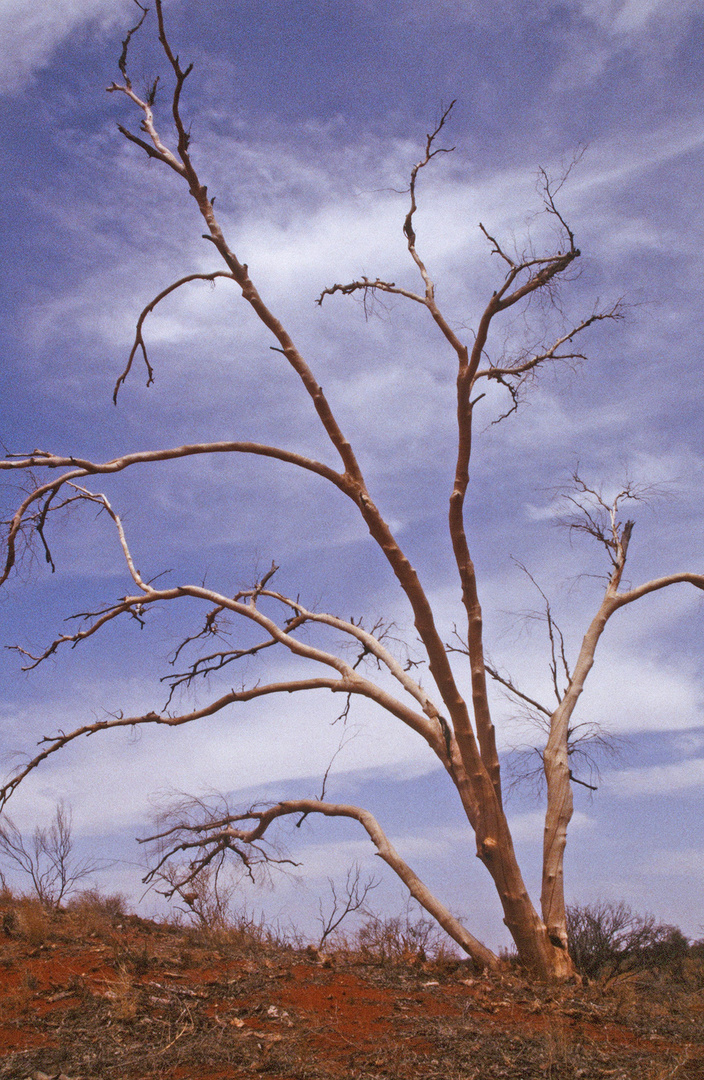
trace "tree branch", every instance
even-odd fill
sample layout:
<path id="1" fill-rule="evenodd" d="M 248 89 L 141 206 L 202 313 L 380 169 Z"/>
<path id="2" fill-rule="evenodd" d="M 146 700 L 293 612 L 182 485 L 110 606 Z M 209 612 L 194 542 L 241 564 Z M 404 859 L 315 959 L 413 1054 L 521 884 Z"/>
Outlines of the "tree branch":
<path id="1" fill-rule="evenodd" d="M 415 293 L 397 286 L 392 282 L 387 282 L 378 278 L 373 281 L 363 276 L 361 279 L 347 284 L 335 284 L 324 289 L 316 300 L 317 306 L 322 306 L 323 301 L 326 296 L 331 296 L 338 292 L 342 295 L 352 295 L 358 292 L 362 292 L 366 312 L 367 298 L 368 294 L 378 291 L 401 296 L 427 306 L 426 298 Z"/>
<path id="2" fill-rule="evenodd" d="M 494 365 L 477 371 L 476 378 L 486 377 L 499 381 L 503 378 L 524 375 L 534 370 L 546 361 L 557 360 L 567 360 L 586 359 L 583 353 L 558 353 L 558 349 L 567 342 L 571 342 L 575 336 L 597 322 L 608 320 L 616 320 L 622 318 L 622 306 L 620 300 L 608 309 L 594 313 L 557 339 L 550 348 L 535 354 L 527 360 L 521 360 L 509 365 Z"/>
<path id="3" fill-rule="evenodd" d="M 318 813 L 328 817 L 345 817 L 358 821 L 366 831 L 376 848 L 378 854 L 402 880 L 418 903 L 436 920 L 456 943 L 482 967 L 497 968 L 499 961 L 495 954 L 470 934 L 433 895 L 393 847 L 375 818 L 369 811 L 352 805 L 327 803 L 316 799 L 285 800 L 263 810 L 251 809 L 243 813 L 230 815 L 214 823 L 182 824 L 141 840 L 142 844 L 169 839 L 172 845 L 164 859 L 184 851 L 206 851 L 213 846 L 216 852 L 235 844 L 254 844 L 264 837 L 270 825 L 280 817 L 306 815 Z M 199 863 L 197 856 L 192 868 L 195 875 L 198 871 Z M 144 880 L 148 882 L 156 871 L 152 870 Z M 248 822 L 252 823 L 250 828 L 239 827 Z"/>
<path id="4" fill-rule="evenodd" d="M 47 744 L 43 750 L 23 766 L 18 771 L 0 790 L 0 810 L 4 806 L 14 791 L 31 772 L 50 756 L 71 742 L 83 736 L 90 736 L 100 731 L 151 724 L 176 727 L 217 714 L 230 704 L 248 701 L 261 697 L 279 693 L 294 693 L 311 690 L 324 689 L 345 693 L 354 692 L 354 688 L 347 686 L 343 679 L 329 678 L 310 678 L 270 683 L 238 691 L 233 690 L 202 708 L 180 715 L 160 715 L 153 711 L 142 715 L 126 717 L 120 714 L 111 718 L 84 725 L 68 733 L 60 732 L 56 735 L 43 737 L 39 745 Z"/>
<path id="5" fill-rule="evenodd" d="M 178 137 L 178 156 L 169 151 L 156 131 L 151 103 L 140 100 L 126 83 L 122 86 L 113 84 L 110 90 L 123 92 L 143 113 L 142 129 L 149 135 L 152 145 L 146 144 L 141 147 L 162 161 L 184 178 L 208 228 L 208 234 L 242 291 L 242 295 L 276 339 L 281 351 L 298 375 L 311 399 L 322 425 L 345 466 L 344 489 L 355 501 L 374 539 L 383 551 L 411 605 L 417 630 L 428 653 L 431 671 L 455 726 L 463 730 L 464 752 L 476 767 L 477 756 L 466 706 L 458 689 L 435 625 L 431 608 L 417 576 L 370 497 L 360 468 L 350 443 L 343 434 L 324 394 L 308 365 L 283 326 L 264 302 L 249 276 L 247 265 L 240 262 L 228 244 L 215 216 L 212 202 L 188 155 L 188 136 L 180 116 L 180 93 L 190 68 L 183 71 L 167 40 L 164 25 L 162 0 L 155 0 L 159 29 L 159 39 L 176 77 L 176 86 L 172 101 L 172 114 Z M 451 105 L 444 113 L 434 132 L 428 136 L 425 158 L 413 169 L 411 187 L 411 210 L 405 221 L 412 222 L 415 181 L 418 171 L 436 155 L 447 150 L 432 146 L 450 111 Z M 422 264 L 414 257 L 423 274 Z M 409 238 L 409 250 L 415 242 Z"/>
<path id="6" fill-rule="evenodd" d="M 135 340 L 129 355 L 127 363 L 123 371 L 118 378 L 113 391 L 113 401 L 116 405 L 120 388 L 124 384 L 131 369 L 136 352 L 140 350 L 147 370 L 147 387 L 154 383 L 154 372 L 149 360 L 142 332 L 144 322 L 148 314 L 152 312 L 159 303 L 178 288 L 194 280 L 213 281 L 218 278 L 235 279 L 231 272 L 221 271 L 216 271 L 208 274 L 200 273 L 193 273 L 181 278 L 163 290 L 143 309 L 138 318 L 136 328 Z"/>
<path id="7" fill-rule="evenodd" d="M 487 663 L 486 670 L 492 679 L 502 685 L 513 695 L 548 718 L 552 715 L 551 711 L 536 700 L 532 698 L 515 686 L 510 678 L 503 676 L 493 667 Z"/>
<path id="8" fill-rule="evenodd" d="M 693 585 L 700 590 L 704 590 L 704 574 L 685 572 L 680 572 L 654 579 L 624 592 L 618 592 L 615 598 L 616 606 L 620 607 L 651 593 L 675 584 L 688 583 Z"/>
<path id="9" fill-rule="evenodd" d="M 185 445 L 180 447 L 127 454 L 104 463 L 96 463 L 85 459 L 55 455 L 38 449 L 25 456 L 12 456 L 0 461 L 0 470 L 17 471 L 44 468 L 53 469 L 69 467 L 70 471 L 49 483 L 38 486 L 27 495 L 9 522 L 5 541 L 7 548 L 6 562 L 0 578 L 0 586 L 6 581 L 16 562 L 16 541 L 29 508 L 45 496 L 49 496 L 46 507 L 39 516 L 37 529 L 48 556 L 47 560 L 53 565 L 43 533 L 48 504 L 64 484 L 89 475 L 113 474 L 135 465 L 208 454 L 229 453 L 241 453 L 267 457 L 289 463 L 320 476 L 329 481 L 355 502 L 357 493 L 344 475 L 313 459 L 276 447 L 247 442 L 215 442 Z"/>

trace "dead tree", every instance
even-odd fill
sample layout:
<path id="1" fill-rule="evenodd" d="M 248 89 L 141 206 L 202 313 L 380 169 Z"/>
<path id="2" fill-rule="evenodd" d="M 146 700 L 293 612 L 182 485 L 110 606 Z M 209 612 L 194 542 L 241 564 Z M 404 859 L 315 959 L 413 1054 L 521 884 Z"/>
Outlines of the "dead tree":
<path id="1" fill-rule="evenodd" d="M 418 286 L 365 277 L 324 289 L 317 302 L 336 302 L 337 295 L 364 298 L 390 294 L 426 310 L 456 371 L 456 465 L 449 486 L 449 536 L 464 613 L 460 635 L 471 678 L 471 699 L 463 697 L 425 588 L 369 489 L 356 454 L 305 357 L 260 292 L 217 219 L 212 199 L 191 154 L 180 102 L 191 68 L 182 66 L 167 37 L 161 0 L 155 0 L 159 39 L 173 84 L 168 134 L 156 116 L 156 82 L 140 97 L 129 76 L 128 51 L 148 12 L 126 36 L 119 62 L 121 78 L 107 89 L 135 109 L 140 119 L 139 134 L 119 124 L 122 135 L 151 160 L 175 174 L 193 199 L 220 267 L 209 273 L 186 273 L 157 295 L 142 311 L 128 362 L 115 387 L 116 398 L 137 357 L 144 361 L 149 383 L 154 378 L 144 338 L 145 319 L 164 297 L 195 280 L 229 279 L 273 341 L 272 347 L 297 376 L 333 452 L 332 465 L 279 446 L 232 440 L 131 452 L 101 463 L 39 450 L 0 461 L 1 469 L 38 478 L 7 524 L 5 566 L 0 583 L 14 570 L 21 538 L 34 533 L 53 567 L 46 529 L 54 510 L 89 503 L 110 515 L 133 586 L 130 593 L 99 611 L 85 613 L 81 630 L 57 636 L 41 654 L 23 656 L 31 669 L 62 649 L 86 641 L 123 616 L 140 619 L 151 606 L 198 600 L 205 608 L 202 630 L 187 641 L 209 643 L 223 618 L 244 620 L 262 635 L 256 645 L 205 653 L 170 680 L 174 691 L 243 658 L 279 647 L 300 663 L 300 677 L 241 686 L 184 713 L 166 707 L 137 716 L 114 716 L 45 738 L 36 756 L 7 782 L 1 793 L 4 802 L 30 772 L 73 740 L 105 730 L 149 724 L 178 727 L 264 697 L 316 690 L 335 693 L 348 703 L 362 697 L 415 732 L 440 762 L 459 799 L 476 842 L 476 854 L 492 878 L 523 965 L 541 979 L 569 978 L 575 971 L 568 952 L 563 879 L 563 857 L 572 808 L 569 743 L 572 719 L 606 624 L 618 610 L 651 593 L 681 582 L 704 590 L 704 574 L 681 572 L 623 589 L 622 581 L 633 524 L 620 518 L 621 507 L 634 493 L 626 488 L 611 504 L 584 484 L 576 496 L 582 527 L 603 546 L 611 563 L 607 585 L 574 664 L 565 666 L 563 683 L 557 684 L 557 705 L 542 706 L 550 730 L 542 756 L 547 784 L 542 896 L 538 910 L 530 898 L 518 864 L 503 802 L 500 763 L 490 705 L 479 591 L 467 533 L 465 503 L 470 473 L 474 412 L 490 380 L 505 386 L 515 406 L 524 382 L 552 362 L 578 359 L 575 342 L 592 325 L 620 317 L 618 305 L 592 311 L 539 348 L 493 364 L 487 357 L 486 344 L 508 314 L 539 295 L 548 296 L 567 279 L 580 255 L 573 233 L 556 204 L 557 188 L 543 175 L 544 207 L 560 236 L 553 253 L 513 255 L 481 225 L 499 272 L 472 335 L 462 334 L 437 301 L 432 275 L 418 248 L 415 221 L 419 182 L 424 171 L 451 149 L 442 142 L 452 105 L 443 113 L 410 174 L 407 209 L 400 224 Z M 312 609 L 273 587 L 274 567 L 257 582 L 233 595 L 187 580 L 170 587 L 143 578 L 133 560 L 126 528 L 106 496 L 88 485 L 90 479 L 196 455 L 259 455 L 309 472 L 352 503 L 387 562 L 408 605 L 433 685 L 428 690 L 389 648 L 380 624 L 371 632 L 356 620 Z M 398 853 L 375 818 L 364 808 L 321 799 L 288 800 L 207 820 L 178 822 L 159 837 L 165 853 L 187 858 L 191 878 L 225 851 L 247 865 L 267 855 L 267 832 L 281 817 L 315 815 L 350 817 L 366 831 L 382 860 L 400 877 L 416 900 L 480 966 L 495 967 L 499 958 L 468 931 L 428 889 Z M 329 648 L 330 630 L 356 647 L 359 662 Z"/>

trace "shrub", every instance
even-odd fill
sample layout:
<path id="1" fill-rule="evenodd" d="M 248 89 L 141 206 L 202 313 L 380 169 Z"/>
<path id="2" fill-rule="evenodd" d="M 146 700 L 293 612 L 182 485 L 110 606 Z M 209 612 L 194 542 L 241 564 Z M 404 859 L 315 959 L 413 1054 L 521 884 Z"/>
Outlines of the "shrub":
<path id="1" fill-rule="evenodd" d="M 125 896 L 119 893 L 103 895 L 96 889 L 87 889 L 81 891 L 72 897 L 66 905 L 66 910 L 80 914 L 94 914 L 102 915 L 114 921 L 118 921 L 127 917 L 127 904 Z"/>
<path id="2" fill-rule="evenodd" d="M 623 972 L 659 968 L 678 973 L 689 950 L 688 940 L 677 927 L 657 922 L 652 915 L 638 915 L 625 903 L 598 901 L 589 905 L 572 905 L 567 908 L 567 925 L 570 951 L 578 972 L 592 978 L 598 977 L 611 978 Z"/>
<path id="3" fill-rule="evenodd" d="M 417 915 L 408 907 L 402 915 L 388 917 L 370 916 L 356 933 L 354 943 L 362 954 L 380 963 L 406 961 L 418 959 L 422 961 L 430 957 L 437 959 L 447 959 L 447 948 L 445 936 L 433 920 Z"/>
<path id="4" fill-rule="evenodd" d="M 38 946 L 45 943 L 49 936 L 51 927 L 49 914 L 43 904 L 36 898 L 23 897 L 19 901 L 16 909 L 17 925 L 20 934 L 33 946 Z"/>

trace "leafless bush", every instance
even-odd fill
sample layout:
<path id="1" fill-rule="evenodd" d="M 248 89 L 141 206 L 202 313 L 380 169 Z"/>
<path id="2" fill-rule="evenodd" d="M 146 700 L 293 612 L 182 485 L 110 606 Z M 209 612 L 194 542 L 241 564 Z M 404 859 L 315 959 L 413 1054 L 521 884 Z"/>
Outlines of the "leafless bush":
<path id="1" fill-rule="evenodd" d="M 7 815 L 0 824 L 0 855 L 9 864 L 20 871 L 30 879 L 34 893 L 41 904 L 48 908 L 58 908 L 65 897 L 73 891 L 78 882 L 90 876 L 105 866 L 104 862 L 87 859 L 78 862 L 74 855 L 74 844 L 72 834 L 72 813 L 65 803 L 58 802 L 52 824 L 47 827 L 36 826 L 30 840 L 25 839 L 20 830 Z"/>
<path id="2" fill-rule="evenodd" d="M 321 926 L 321 935 L 318 942 L 318 948 L 322 948 L 330 937 L 335 935 L 344 920 L 350 915 L 356 912 L 369 916 L 371 914 L 366 907 L 366 901 L 369 893 L 379 885 L 380 880 L 372 876 L 363 880 L 358 863 L 348 870 L 344 887 L 341 891 L 332 878 L 328 878 L 331 897 L 330 911 L 326 910 L 323 900 L 319 900 L 319 915 L 318 920 Z"/>
<path id="3" fill-rule="evenodd" d="M 689 949 L 688 940 L 676 926 L 658 923 L 652 915 L 638 915 L 624 903 L 598 901 L 590 905 L 572 905 L 567 908 L 567 922 L 570 952 L 579 972 L 589 977 L 611 978 L 623 972 L 658 968 L 678 972 Z"/>
<path id="4" fill-rule="evenodd" d="M 195 877 L 189 878 L 186 868 L 179 864 L 165 864 L 158 876 L 166 888 L 163 892 L 172 903 L 176 920 L 183 919 L 205 930 L 225 930 L 235 922 L 234 900 L 239 883 L 226 870 L 221 859 L 204 867 Z"/>

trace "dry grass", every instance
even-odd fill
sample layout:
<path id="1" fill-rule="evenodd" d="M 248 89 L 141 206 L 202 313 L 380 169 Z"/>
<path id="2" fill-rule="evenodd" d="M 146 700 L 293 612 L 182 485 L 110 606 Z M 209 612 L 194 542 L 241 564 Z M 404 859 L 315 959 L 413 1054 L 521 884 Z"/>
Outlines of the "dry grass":
<path id="1" fill-rule="evenodd" d="M 214 932 L 151 923 L 125 914 L 124 907 L 85 897 L 66 912 L 38 915 L 30 903 L 0 897 L 0 919 L 11 912 L 0 942 L 0 1080 L 23 1080 L 42 1072 L 52 1077 L 62 1072 L 73 1080 L 248 1080 L 265 1075 L 290 1080 L 658 1080 L 703 1080 L 704 963 L 694 957 L 678 982 L 660 971 L 582 987 L 534 987 L 513 970 L 490 978 L 473 974 L 470 966 L 442 954 L 427 959 L 428 943 L 402 935 L 394 944 L 391 926 L 381 925 L 363 949 L 348 948 L 328 955 L 276 941 L 266 927 L 247 922 Z"/>
<path id="2" fill-rule="evenodd" d="M 46 941 L 50 931 L 50 916 L 38 900 L 22 898 L 13 910 L 16 924 L 19 931 L 33 947 L 39 946 Z"/>

